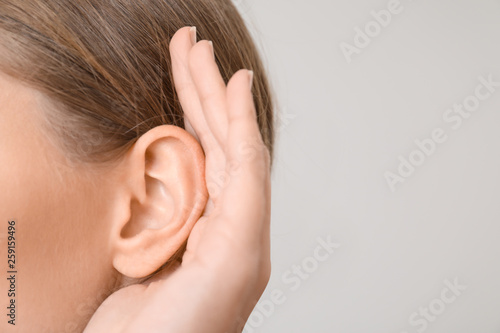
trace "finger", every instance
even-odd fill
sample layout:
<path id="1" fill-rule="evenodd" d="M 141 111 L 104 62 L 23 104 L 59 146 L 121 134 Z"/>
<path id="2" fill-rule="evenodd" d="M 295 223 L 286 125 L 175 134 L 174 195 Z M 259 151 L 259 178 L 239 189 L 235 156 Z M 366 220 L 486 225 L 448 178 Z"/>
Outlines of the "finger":
<path id="1" fill-rule="evenodd" d="M 216 63 L 213 46 L 212 42 L 206 41 L 201 41 L 192 48 L 189 58 L 189 66 L 192 78 L 197 89 L 198 95 L 200 99 L 205 118 L 213 134 L 223 149 L 226 141 L 228 121 L 226 101 L 226 85 L 221 75 L 219 68 Z"/>
<path id="2" fill-rule="evenodd" d="M 255 106 L 251 92 L 250 73 L 245 70 L 241 70 L 232 77 L 227 88 L 228 114 L 228 134 L 226 152 L 227 163 L 228 167 L 226 171 L 231 178 L 220 199 L 223 215 L 229 217 L 225 223 L 230 223 L 226 227 L 231 228 L 233 233 L 251 242 L 257 241 L 261 242 L 269 225 L 270 217 L 270 159 L 269 152 L 263 141 L 258 125 Z"/>
<path id="3" fill-rule="evenodd" d="M 208 125 L 200 101 L 196 87 L 192 79 L 189 67 L 189 54 L 193 47 L 193 42 L 191 34 L 197 32 L 188 27 L 179 30 L 173 37 L 170 44 L 170 51 L 172 59 L 172 67 L 175 87 L 186 117 L 186 129 L 199 139 L 206 154 L 206 178 L 209 185 L 209 196 L 210 194 L 209 206 L 205 213 L 206 216 L 212 211 L 213 202 L 217 199 L 221 186 L 220 174 L 223 173 L 225 165 L 225 155 Z"/>
<path id="4" fill-rule="evenodd" d="M 175 33 L 171 40 L 169 48 L 172 61 L 172 69 L 175 88 L 185 115 L 188 121 L 206 152 L 214 148 L 216 141 L 211 133 L 202 111 L 202 107 L 200 101 L 196 88 L 192 80 L 188 64 L 189 54 L 195 42 L 192 37 L 195 32 L 189 27 L 184 27 Z"/>

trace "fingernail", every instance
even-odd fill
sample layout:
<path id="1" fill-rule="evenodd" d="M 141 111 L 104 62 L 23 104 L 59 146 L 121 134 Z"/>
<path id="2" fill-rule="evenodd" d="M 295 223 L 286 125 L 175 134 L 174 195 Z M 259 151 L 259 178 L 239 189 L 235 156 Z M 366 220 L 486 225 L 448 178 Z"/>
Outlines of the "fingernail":
<path id="1" fill-rule="evenodd" d="M 251 91 L 253 87 L 254 73 L 254 72 L 250 70 L 249 73 L 249 83 L 250 89 Z"/>
<path id="2" fill-rule="evenodd" d="M 215 55 L 213 43 L 212 41 L 208 41 L 209 44 L 211 48 L 214 59 L 215 59 Z"/>
<path id="3" fill-rule="evenodd" d="M 194 26 L 190 28 L 191 41 L 193 46 L 197 43 L 197 30 L 195 26 Z"/>

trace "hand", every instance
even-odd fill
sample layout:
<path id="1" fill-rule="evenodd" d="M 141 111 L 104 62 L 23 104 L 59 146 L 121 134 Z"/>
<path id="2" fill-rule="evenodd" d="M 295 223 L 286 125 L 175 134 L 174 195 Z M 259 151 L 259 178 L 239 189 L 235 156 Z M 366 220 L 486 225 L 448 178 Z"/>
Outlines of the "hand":
<path id="1" fill-rule="evenodd" d="M 186 117 L 186 129 L 198 138 L 206 154 L 206 175 L 209 196 L 207 208 L 192 230 L 182 262 L 171 270 L 162 272 L 144 285 L 133 285 L 122 289 L 108 297 L 91 319 L 85 332 L 184 332 L 202 333 L 240 332 L 268 283 L 270 272 L 270 157 L 259 130 L 251 89 L 251 72 L 242 69 L 234 75 L 226 87 L 213 56 L 213 49 L 208 41 L 197 42 L 191 39 L 190 28 L 186 27 L 179 30 L 171 39 L 170 52 L 172 57 L 175 86 Z M 221 186 L 211 183 L 212 179 L 220 178 L 221 174 L 226 179 Z"/>

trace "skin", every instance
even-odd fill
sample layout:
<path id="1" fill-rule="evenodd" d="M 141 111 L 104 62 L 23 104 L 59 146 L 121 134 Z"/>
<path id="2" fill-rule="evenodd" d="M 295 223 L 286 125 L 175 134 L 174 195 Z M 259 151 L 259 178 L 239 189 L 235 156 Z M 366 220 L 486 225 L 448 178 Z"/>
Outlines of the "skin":
<path id="1" fill-rule="evenodd" d="M 0 185 L 8 184 L 0 191 L 1 242 L 1 256 L 6 259 L 7 220 L 17 220 L 18 259 L 17 301 L 19 312 L 16 329 L 1 321 L 1 331 L 31 332 L 35 331 L 136 332 L 240 332 L 268 282 L 270 273 L 270 158 L 259 131 L 251 91 L 251 77 L 248 70 L 241 70 L 225 85 L 213 57 L 213 49 L 208 41 L 195 42 L 192 29 L 184 27 L 175 34 L 170 45 L 175 85 L 186 116 L 186 130 L 167 125 L 155 128 L 143 135 L 123 158 L 110 165 L 74 167 L 40 128 L 43 115 L 40 105 L 44 96 L 3 75 L 0 80 Z M 131 278 L 143 277 L 157 270 L 187 239 L 188 243 L 182 263 L 162 272 L 146 283 L 127 286 Z M 121 288 L 102 303 L 102 294 L 114 287 Z M 211 180 L 222 176 L 225 181 L 216 185 Z M 2 279 L 1 290 L 8 290 L 7 280 Z M 7 262 L 1 263 L 5 273 Z"/>
<path id="2" fill-rule="evenodd" d="M 41 122 L 39 108 L 40 96 L 37 92 L 22 85 L 14 80 L 2 75 L 0 81 L 0 182 L 2 186 L 0 193 L 1 246 L 2 272 L 7 272 L 7 220 L 16 218 L 17 262 L 18 275 L 16 300 L 19 316 L 17 330 L 7 324 L 6 320 L 1 320 L 1 331 L 34 331 L 36 326 L 43 329 L 51 327 L 76 326 L 89 315 L 73 316 L 80 304 L 96 302 L 100 290 L 110 287 L 114 282 L 107 236 L 110 232 L 110 226 L 102 222 L 109 213 L 107 206 L 110 200 L 107 196 L 112 188 L 111 178 L 99 177 L 103 182 L 99 194 L 88 180 L 90 174 L 81 170 L 66 168 L 64 156 L 56 149 L 39 129 Z M 1 278 L 2 305 L 7 304 L 7 280 Z M 74 288 L 75 285 L 85 285 L 85 288 Z"/>

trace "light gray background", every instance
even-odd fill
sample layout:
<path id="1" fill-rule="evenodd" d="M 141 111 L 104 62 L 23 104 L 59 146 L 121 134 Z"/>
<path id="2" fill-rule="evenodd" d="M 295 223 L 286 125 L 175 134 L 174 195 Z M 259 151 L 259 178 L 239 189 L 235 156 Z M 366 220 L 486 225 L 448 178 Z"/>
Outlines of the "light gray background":
<path id="1" fill-rule="evenodd" d="M 342 42 L 354 44 L 355 27 L 363 28 L 375 18 L 369 13 L 387 8 L 389 1 L 343 0 L 324 1 L 274 0 L 238 0 L 237 4 L 260 47 L 270 72 L 279 101 L 279 135 L 276 164 L 273 177 L 272 278 L 260 304 L 251 316 L 245 332 L 382 332 L 386 333 L 441 332 L 500 332 L 500 112 L 500 88 L 455 130 L 442 118 L 447 109 L 473 95 L 480 75 L 500 83 L 500 1 L 486 0 L 401 0 L 402 13 L 392 16 L 392 22 L 348 63 L 340 48 Z M 447 138 L 393 193 L 383 175 L 388 171 L 397 173 L 399 155 L 407 158 L 417 147 L 414 141 L 430 138 L 434 128 L 442 128 Z M 320 263 L 314 255 L 319 239 L 329 237 L 341 246 Z M 311 272 L 295 291 L 286 279 L 294 265 L 305 266 Z M 427 307 L 433 317 L 423 324 L 419 311 Z M 453 294 L 445 282 L 460 284 L 464 289 Z M 278 302 L 271 296 L 283 292 Z"/>

